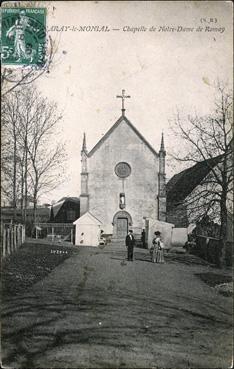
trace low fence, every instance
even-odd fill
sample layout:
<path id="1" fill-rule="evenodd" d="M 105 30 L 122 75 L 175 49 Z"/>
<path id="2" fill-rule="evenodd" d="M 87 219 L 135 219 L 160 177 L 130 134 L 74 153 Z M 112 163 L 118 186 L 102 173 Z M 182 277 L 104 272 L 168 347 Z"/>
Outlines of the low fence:
<path id="1" fill-rule="evenodd" d="M 234 265 L 234 252 L 233 254 L 234 248 L 234 242 L 232 241 L 227 241 L 226 244 L 226 253 L 225 258 L 226 264 L 227 266 L 231 266 Z"/>
<path id="2" fill-rule="evenodd" d="M 13 253 L 14 252 L 24 243 L 25 239 L 25 226 L 21 224 L 3 223 L 1 223 L 1 231 L 2 257 L 4 257 Z"/>
<path id="3" fill-rule="evenodd" d="M 196 240 L 198 256 L 211 263 L 214 264 L 218 265 L 220 260 L 221 250 L 221 244 L 220 239 L 212 237 L 208 237 L 199 235 L 197 235 Z"/>
<path id="4" fill-rule="evenodd" d="M 68 241 L 66 242 L 74 243 L 74 238 L 75 234 L 74 229 L 74 225 L 71 223 L 35 223 L 35 231 L 33 235 L 34 238 L 39 239 L 47 239 L 53 242 L 54 241 Z"/>
<path id="5" fill-rule="evenodd" d="M 220 265 L 220 262 L 222 250 L 222 244 L 220 239 L 218 238 L 200 235 L 196 235 L 196 239 L 194 245 L 190 248 L 189 252 L 202 258 L 210 263 L 215 264 L 218 266 Z M 227 266 L 231 266 L 232 264 L 232 252 L 233 242 L 226 242 L 225 249 L 225 262 Z"/>

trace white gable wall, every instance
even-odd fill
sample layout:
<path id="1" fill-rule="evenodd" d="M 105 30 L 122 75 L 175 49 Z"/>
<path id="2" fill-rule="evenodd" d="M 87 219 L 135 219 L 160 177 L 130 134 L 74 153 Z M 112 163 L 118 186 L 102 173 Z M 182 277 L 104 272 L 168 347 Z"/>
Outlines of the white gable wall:
<path id="1" fill-rule="evenodd" d="M 155 155 L 140 137 L 123 120 L 93 154 L 88 160 L 88 182 L 89 204 L 89 211 L 95 216 L 102 221 L 104 230 L 106 225 L 110 226 L 113 220 L 115 213 L 121 210 L 119 207 L 119 194 L 124 191 L 126 198 L 126 207 L 124 210 L 130 214 L 133 220 L 133 228 L 142 226 L 143 217 L 149 217 L 157 220 L 158 215 L 157 203 L 158 185 L 158 170 L 159 164 L 158 159 Z M 131 167 L 132 171 L 130 176 L 123 180 L 116 176 L 114 169 L 117 163 L 124 161 L 128 163 Z"/>
<path id="2" fill-rule="evenodd" d="M 99 244 L 100 226 L 87 224 L 79 224 L 81 225 L 76 225 L 76 229 L 75 244 L 79 246 L 98 246 Z M 82 236 L 80 235 L 83 233 L 84 233 L 83 238 L 83 242 L 81 243 Z"/>
<path id="3" fill-rule="evenodd" d="M 101 222 L 89 212 L 87 212 L 75 221 L 72 223 L 75 225 L 84 225 L 82 224 L 88 225 L 86 224 L 95 225 L 101 225 Z"/>
<path id="4" fill-rule="evenodd" d="M 86 214 L 79 218 L 73 223 L 76 227 L 75 236 L 75 244 L 81 246 L 98 246 L 99 244 L 100 231 L 101 227 L 101 222 L 90 214 L 88 211 Z M 82 235 L 83 232 L 83 237 Z M 80 241 L 82 240 L 83 242 Z"/>

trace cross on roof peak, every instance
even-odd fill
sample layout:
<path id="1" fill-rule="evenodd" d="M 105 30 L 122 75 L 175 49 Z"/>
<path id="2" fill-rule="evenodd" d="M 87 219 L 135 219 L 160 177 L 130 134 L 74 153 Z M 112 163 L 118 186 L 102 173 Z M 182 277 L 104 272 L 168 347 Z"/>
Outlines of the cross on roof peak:
<path id="1" fill-rule="evenodd" d="M 122 93 L 122 95 L 118 95 L 115 97 L 123 99 L 122 100 L 122 110 L 121 108 L 122 112 L 123 117 L 125 114 L 124 100 L 127 98 L 128 98 L 132 97 L 129 95 L 125 95 L 125 91 L 123 88 Z"/>

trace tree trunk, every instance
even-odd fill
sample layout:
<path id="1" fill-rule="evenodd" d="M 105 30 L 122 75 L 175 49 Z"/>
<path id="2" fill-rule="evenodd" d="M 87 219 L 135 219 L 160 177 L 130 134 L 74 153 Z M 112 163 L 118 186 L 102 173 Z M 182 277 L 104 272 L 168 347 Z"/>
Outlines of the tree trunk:
<path id="1" fill-rule="evenodd" d="M 33 220 L 34 226 L 36 222 L 36 218 L 37 202 L 37 191 L 34 192 L 33 201 Z"/>
<path id="2" fill-rule="evenodd" d="M 24 203 L 23 205 L 24 189 L 24 167 L 22 163 L 21 164 L 21 197 L 20 201 L 21 213 L 23 219 L 23 209 Z"/>
<path id="3" fill-rule="evenodd" d="M 16 217 L 16 179 L 17 163 L 16 156 L 17 158 L 16 151 L 17 149 L 16 144 L 15 127 L 14 128 L 14 145 L 13 162 L 13 210 L 13 220 L 15 223 Z"/>
<path id="4" fill-rule="evenodd" d="M 33 221 L 35 226 L 36 220 L 36 216 L 37 202 L 38 190 L 39 182 L 38 173 L 35 165 L 35 161 L 33 161 L 33 166 L 35 175 L 35 179 L 33 191 Z"/>
<path id="5" fill-rule="evenodd" d="M 220 233 L 220 243 L 221 241 L 220 250 L 220 266 L 223 267 L 226 265 L 226 250 L 227 230 L 227 215 L 226 198 L 227 196 L 226 191 L 222 191 L 224 192 L 222 195 L 220 207 L 220 216 L 221 220 Z"/>
<path id="6" fill-rule="evenodd" d="M 28 163 L 28 159 L 27 142 L 27 134 L 26 132 L 25 141 L 25 163 L 24 180 L 24 222 L 26 222 L 27 214 L 26 215 L 27 209 L 27 196 L 28 198 L 27 189 L 27 179 Z"/>

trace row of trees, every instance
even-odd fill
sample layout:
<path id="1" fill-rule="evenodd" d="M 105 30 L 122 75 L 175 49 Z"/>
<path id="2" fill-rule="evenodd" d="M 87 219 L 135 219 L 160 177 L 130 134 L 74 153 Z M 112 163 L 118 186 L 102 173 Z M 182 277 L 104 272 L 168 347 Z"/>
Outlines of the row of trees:
<path id="1" fill-rule="evenodd" d="M 36 216 L 36 209 L 40 195 L 50 191 L 60 184 L 63 180 L 64 165 L 66 157 L 64 144 L 56 139 L 60 121 L 62 117 L 59 113 L 56 104 L 49 102 L 47 98 L 43 97 L 36 88 L 35 84 L 38 79 L 49 76 L 50 70 L 54 68 L 59 62 L 57 55 L 58 46 L 55 41 L 48 35 L 46 41 L 46 47 L 45 62 L 43 66 L 30 65 L 25 68 L 24 66 L 13 68 L 2 64 L 1 68 L 2 126 L 1 165 L 2 181 L 1 179 L 2 202 L 6 201 L 12 205 L 16 212 L 17 207 L 21 208 L 24 221 L 26 218 L 26 212 L 27 204 L 29 199 L 33 201 L 34 209 L 34 221 Z M 27 7 L 42 7 L 43 2 L 27 1 L 23 2 L 13 1 L 3 3 L 4 7 L 14 7 L 18 8 Z"/>
<path id="2" fill-rule="evenodd" d="M 19 206 L 22 210 L 22 215 L 25 221 L 26 215 L 26 210 L 29 198 L 33 202 L 35 219 L 38 200 L 41 195 L 54 189 L 63 179 L 63 170 L 66 157 L 64 144 L 57 138 L 59 123 L 63 117 L 58 112 L 57 105 L 41 95 L 39 91 L 31 84 L 19 89 L 15 88 L 2 98 L 2 189 L 2 198 L 7 199 L 15 210 Z"/>

